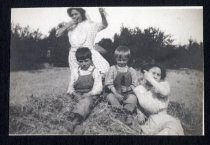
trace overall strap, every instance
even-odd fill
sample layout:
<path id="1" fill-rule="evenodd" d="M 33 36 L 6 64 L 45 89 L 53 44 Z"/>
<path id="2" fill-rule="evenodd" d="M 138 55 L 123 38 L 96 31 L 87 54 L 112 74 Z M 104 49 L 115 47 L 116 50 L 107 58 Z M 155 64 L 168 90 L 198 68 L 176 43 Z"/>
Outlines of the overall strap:
<path id="1" fill-rule="evenodd" d="M 80 68 L 79 66 L 77 72 L 78 72 L 78 76 L 80 76 L 80 70 L 79 72 Z"/>
<path id="2" fill-rule="evenodd" d="M 118 73 L 118 71 L 119 70 L 116 64 L 115 67 Z"/>
<path id="3" fill-rule="evenodd" d="M 92 67 L 94 68 L 90 71 L 91 73 L 92 74 L 95 69 L 95 66 Z M 78 74 L 80 77 L 80 70 L 79 72 L 80 68 L 79 66 L 78 69 Z"/>
<path id="4" fill-rule="evenodd" d="M 92 68 L 91 72 L 92 74 L 95 69 L 95 66 L 93 64 L 93 70 Z"/>

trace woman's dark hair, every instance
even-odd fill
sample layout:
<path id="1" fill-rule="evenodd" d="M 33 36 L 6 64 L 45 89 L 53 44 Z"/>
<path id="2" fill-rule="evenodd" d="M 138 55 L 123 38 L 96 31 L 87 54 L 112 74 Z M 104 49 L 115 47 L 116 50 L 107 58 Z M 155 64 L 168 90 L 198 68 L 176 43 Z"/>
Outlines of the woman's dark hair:
<path id="1" fill-rule="evenodd" d="M 83 21 L 87 19 L 86 16 L 86 11 L 82 8 L 68 8 L 67 11 L 68 14 L 71 18 L 71 14 L 72 10 L 76 10 L 77 11 L 81 14 L 82 20 Z"/>
<path id="2" fill-rule="evenodd" d="M 92 55 L 90 49 L 87 47 L 81 47 L 79 48 L 78 48 L 75 55 L 78 62 L 78 60 L 84 60 L 88 58 L 90 58 L 92 61 Z"/>
<path id="3" fill-rule="evenodd" d="M 156 67 L 160 68 L 161 72 L 161 80 L 164 80 L 166 76 L 166 69 L 163 65 L 156 63 L 148 63 L 143 65 L 142 64 L 141 71 L 143 74 L 144 72 L 144 70 L 149 71 L 151 68 Z"/>

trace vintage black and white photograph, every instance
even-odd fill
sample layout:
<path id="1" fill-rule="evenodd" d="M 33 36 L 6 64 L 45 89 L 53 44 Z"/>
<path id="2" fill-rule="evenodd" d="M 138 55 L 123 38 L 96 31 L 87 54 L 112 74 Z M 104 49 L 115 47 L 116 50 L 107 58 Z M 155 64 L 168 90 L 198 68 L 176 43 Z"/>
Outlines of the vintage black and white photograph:
<path id="1" fill-rule="evenodd" d="M 10 65 L 9 115 L 9 136 L 28 135 L 111 135 L 188 136 L 204 136 L 204 72 L 203 39 L 203 6 L 186 6 L 144 7 L 136 6 L 134 7 L 51 7 L 11 8 Z"/>

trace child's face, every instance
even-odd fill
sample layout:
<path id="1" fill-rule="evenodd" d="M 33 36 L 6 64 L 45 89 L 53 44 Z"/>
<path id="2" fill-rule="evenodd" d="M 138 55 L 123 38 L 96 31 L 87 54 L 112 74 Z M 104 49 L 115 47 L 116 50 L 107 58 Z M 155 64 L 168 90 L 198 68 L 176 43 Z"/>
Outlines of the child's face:
<path id="1" fill-rule="evenodd" d="M 128 60 L 128 58 L 126 57 L 116 57 L 116 61 L 118 66 L 123 67 L 127 66 Z"/>
<path id="2" fill-rule="evenodd" d="M 83 60 L 78 60 L 78 64 L 81 69 L 83 70 L 87 70 L 90 66 L 91 64 L 92 66 L 92 60 L 89 58 L 87 58 Z"/>
<path id="3" fill-rule="evenodd" d="M 152 67 L 151 70 L 150 68 L 148 72 L 150 72 L 155 80 L 159 82 L 161 78 L 161 69 L 158 67 Z"/>

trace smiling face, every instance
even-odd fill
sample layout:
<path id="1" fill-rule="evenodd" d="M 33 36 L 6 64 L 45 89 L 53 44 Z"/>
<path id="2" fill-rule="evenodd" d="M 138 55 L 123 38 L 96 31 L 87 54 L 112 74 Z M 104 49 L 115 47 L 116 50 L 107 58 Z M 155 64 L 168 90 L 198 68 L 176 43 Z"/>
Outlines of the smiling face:
<path id="1" fill-rule="evenodd" d="M 79 11 L 78 11 L 74 9 L 71 11 L 71 12 L 70 16 L 77 25 L 79 23 L 82 22 L 82 17 Z"/>
<path id="2" fill-rule="evenodd" d="M 92 64 L 92 60 L 89 58 L 87 58 L 83 60 L 78 60 L 78 64 L 81 69 L 83 70 L 87 70 Z"/>
<path id="3" fill-rule="evenodd" d="M 152 75 L 155 80 L 159 82 L 161 79 L 161 69 L 158 67 L 151 67 L 153 68 L 149 69 L 149 71 Z"/>
<path id="4" fill-rule="evenodd" d="M 124 56 L 120 57 L 116 57 L 116 61 L 118 66 L 120 67 L 124 67 L 127 66 L 128 60 L 128 58 L 126 56 L 122 57 Z"/>

